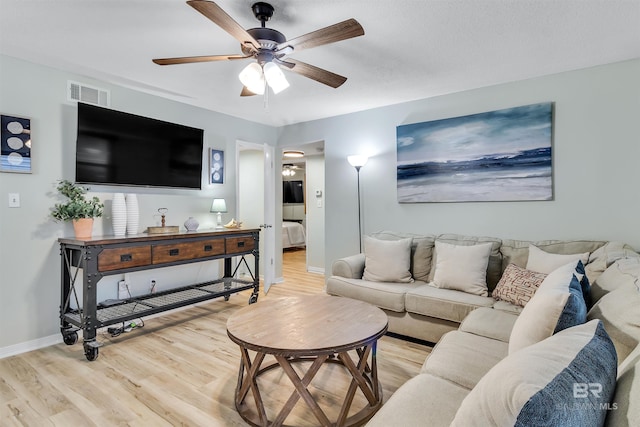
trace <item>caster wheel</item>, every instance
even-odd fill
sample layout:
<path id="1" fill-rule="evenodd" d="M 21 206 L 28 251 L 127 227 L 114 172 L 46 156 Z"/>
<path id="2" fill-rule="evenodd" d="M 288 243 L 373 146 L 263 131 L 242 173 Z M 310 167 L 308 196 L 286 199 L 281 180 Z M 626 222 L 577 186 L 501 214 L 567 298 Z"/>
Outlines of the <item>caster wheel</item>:
<path id="1" fill-rule="evenodd" d="M 224 298 L 225 301 L 229 301 L 230 297 L 230 295 L 225 295 Z"/>
<path id="2" fill-rule="evenodd" d="M 71 345 L 75 344 L 78 340 L 78 336 L 77 332 L 70 332 L 72 333 L 67 333 L 63 334 L 63 340 L 66 345 Z"/>
<path id="3" fill-rule="evenodd" d="M 252 294 L 250 298 L 249 299 L 249 304 L 251 304 L 256 303 L 258 299 L 258 295 L 256 294 Z"/>
<path id="4" fill-rule="evenodd" d="M 98 358 L 99 352 L 98 348 L 90 347 L 85 347 L 85 357 L 86 357 L 88 361 L 94 361 Z"/>

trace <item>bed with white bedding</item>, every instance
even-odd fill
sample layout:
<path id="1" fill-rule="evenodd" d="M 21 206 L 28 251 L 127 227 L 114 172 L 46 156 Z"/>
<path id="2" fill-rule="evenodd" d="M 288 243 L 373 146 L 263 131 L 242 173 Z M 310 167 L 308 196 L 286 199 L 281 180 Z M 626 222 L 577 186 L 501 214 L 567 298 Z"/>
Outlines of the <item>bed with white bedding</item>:
<path id="1" fill-rule="evenodd" d="M 306 247 L 306 239 L 304 227 L 298 222 L 283 221 L 282 228 L 282 244 L 283 248 L 302 247 Z"/>

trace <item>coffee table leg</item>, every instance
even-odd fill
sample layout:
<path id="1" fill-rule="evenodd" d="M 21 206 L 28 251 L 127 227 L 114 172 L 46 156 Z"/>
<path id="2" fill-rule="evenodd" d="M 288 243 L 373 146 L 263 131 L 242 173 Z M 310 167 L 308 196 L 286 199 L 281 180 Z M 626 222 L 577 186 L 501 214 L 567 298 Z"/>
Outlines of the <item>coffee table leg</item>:
<path id="1" fill-rule="evenodd" d="M 357 388 L 360 388 L 362 392 L 369 402 L 370 407 L 373 408 L 380 406 L 381 402 L 377 380 L 376 341 L 356 351 L 359 357 L 357 367 L 348 352 L 338 353 L 339 358 L 352 375 L 352 379 L 350 384 L 336 424 L 339 426 L 344 424 L 347 418 Z M 370 384 L 366 378 L 365 378 L 364 373 L 371 373 Z M 368 359 L 370 353 L 372 357 L 371 369 L 368 365 Z"/>
<path id="2" fill-rule="evenodd" d="M 322 410 L 306 387 L 310 384 L 312 380 L 324 362 L 328 359 L 328 355 L 323 355 L 316 358 L 311 366 L 302 379 L 297 374 L 291 365 L 290 360 L 282 356 L 276 356 L 276 360 L 280 365 L 293 384 L 296 390 L 292 394 L 274 422 L 273 426 L 281 426 L 284 421 L 293 408 L 300 397 L 306 402 L 322 426 L 331 426 L 332 424 Z"/>
<path id="3" fill-rule="evenodd" d="M 260 424 L 266 426 L 268 423 L 264 406 L 256 381 L 257 375 L 261 364 L 265 357 L 264 353 L 257 353 L 252 364 L 247 348 L 241 348 L 241 360 L 235 400 L 237 411 L 242 412 L 241 406 L 245 399 L 249 389 L 251 389 L 255 401 L 260 423 Z M 246 375 L 243 373 L 246 369 Z"/>

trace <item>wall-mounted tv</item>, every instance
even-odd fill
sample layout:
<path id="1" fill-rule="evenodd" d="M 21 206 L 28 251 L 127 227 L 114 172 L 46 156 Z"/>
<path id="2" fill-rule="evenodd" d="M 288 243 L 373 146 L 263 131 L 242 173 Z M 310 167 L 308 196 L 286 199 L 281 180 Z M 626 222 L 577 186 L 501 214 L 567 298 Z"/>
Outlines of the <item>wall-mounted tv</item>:
<path id="1" fill-rule="evenodd" d="M 292 180 L 288 181 L 283 181 L 283 203 L 304 203 L 303 181 L 299 180 Z"/>
<path id="2" fill-rule="evenodd" d="M 78 102 L 77 142 L 76 147 L 76 183 L 93 184 L 201 189 L 203 148 L 203 130 Z"/>

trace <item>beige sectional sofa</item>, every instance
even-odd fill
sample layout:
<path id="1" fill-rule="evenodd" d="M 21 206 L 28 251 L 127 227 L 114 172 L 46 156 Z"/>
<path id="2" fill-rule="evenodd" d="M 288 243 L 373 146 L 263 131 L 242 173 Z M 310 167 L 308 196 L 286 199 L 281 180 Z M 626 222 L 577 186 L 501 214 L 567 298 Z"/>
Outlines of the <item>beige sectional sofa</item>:
<path id="1" fill-rule="evenodd" d="M 365 254 L 356 255 L 336 261 L 326 285 L 326 293 L 363 300 L 381 307 L 389 316 L 389 331 L 437 343 L 419 374 L 396 391 L 368 424 L 372 426 L 516 425 L 541 425 L 536 411 L 546 411 L 546 416 L 558 416 L 564 425 L 602 425 L 606 416 L 606 424 L 616 426 L 640 426 L 640 256 L 628 246 L 615 242 L 593 241 L 543 241 L 533 242 L 453 235 L 427 236 L 388 232 L 372 234 L 376 239 L 392 241 L 411 239 L 410 266 L 412 281 L 401 283 L 364 280 Z M 588 253 L 585 271 L 591 285 L 591 298 L 595 303 L 586 316 L 587 323 L 568 328 L 532 345 L 510 350 L 509 339 L 523 307 L 484 296 L 432 286 L 437 261 L 436 240 L 458 245 L 492 244 L 485 278 L 490 291 L 494 289 L 506 267 L 511 264 L 526 268 L 531 244 L 549 253 L 562 254 Z M 596 400 L 581 400 L 583 396 L 598 396 L 602 381 L 580 379 L 585 366 L 579 357 L 586 357 L 590 368 L 605 375 L 606 368 L 593 365 L 606 360 L 607 348 L 615 359 L 612 364 L 617 366 L 617 381 L 610 385 L 616 390 L 612 402 L 593 411 L 595 405 L 603 405 Z M 574 392 L 546 392 L 569 373 Z M 585 422 L 585 413 L 601 417 Z M 616 378 L 615 371 L 602 378 Z M 582 366 L 575 372 L 567 367 Z"/>

